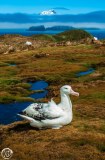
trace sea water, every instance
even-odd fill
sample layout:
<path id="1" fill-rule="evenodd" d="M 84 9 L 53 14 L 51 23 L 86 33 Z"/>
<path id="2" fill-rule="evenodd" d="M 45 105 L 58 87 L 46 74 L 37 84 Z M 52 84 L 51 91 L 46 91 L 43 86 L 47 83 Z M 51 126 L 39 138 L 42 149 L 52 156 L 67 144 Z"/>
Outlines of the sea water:
<path id="1" fill-rule="evenodd" d="M 9 34 L 17 34 L 25 36 L 29 36 L 39 34 L 51 34 L 51 35 L 63 32 L 63 30 L 61 31 L 62 30 L 58 31 L 51 31 L 53 30 L 45 31 L 27 31 L 27 29 L 0 29 L 0 35 Z M 85 30 L 88 32 L 92 34 L 93 36 L 98 38 L 99 39 L 105 39 L 105 29 L 98 29 L 96 30 Z"/>

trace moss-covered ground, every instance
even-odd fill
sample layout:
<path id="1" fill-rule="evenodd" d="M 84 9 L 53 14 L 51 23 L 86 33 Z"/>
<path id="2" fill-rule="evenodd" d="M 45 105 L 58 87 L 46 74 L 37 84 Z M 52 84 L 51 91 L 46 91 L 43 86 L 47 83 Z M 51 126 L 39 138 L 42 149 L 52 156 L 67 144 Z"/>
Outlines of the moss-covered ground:
<path id="1" fill-rule="evenodd" d="M 94 45 L 84 45 L 68 46 L 59 46 L 51 47 L 49 46 L 37 48 L 38 49 L 27 51 L 21 51 L 17 53 L 9 54 L 0 54 L 0 102 L 4 103 L 16 100 L 27 100 L 27 95 L 29 95 L 31 91 L 29 90 L 30 86 L 28 83 L 29 81 L 44 80 L 49 83 L 49 88 L 48 86 L 49 93 L 47 97 L 41 101 L 47 102 L 52 96 L 57 103 L 60 99 L 59 94 L 59 88 L 65 84 L 71 85 L 74 90 L 80 92 L 80 97 L 71 97 L 73 104 L 73 111 L 74 117 L 72 123 L 66 126 L 59 130 L 38 130 L 31 128 L 27 122 L 17 122 L 13 124 L 6 126 L 1 125 L 0 130 L 0 150 L 6 147 L 10 148 L 14 151 L 13 160 L 26 160 L 24 159 L 33 160 L 55 160 L 105 160 L 105 46 L 101 46 L 97 47 Z M 92 67 L 94 67 L 95 71 L 94 73 L 85 76 L 77 77 L 76 73 L 87 70 Z M 16 64 L 16 66 L 9 66 L 10 62 Z M 42 55 L 39 57 L 35 55 L 40 54 Z"/>

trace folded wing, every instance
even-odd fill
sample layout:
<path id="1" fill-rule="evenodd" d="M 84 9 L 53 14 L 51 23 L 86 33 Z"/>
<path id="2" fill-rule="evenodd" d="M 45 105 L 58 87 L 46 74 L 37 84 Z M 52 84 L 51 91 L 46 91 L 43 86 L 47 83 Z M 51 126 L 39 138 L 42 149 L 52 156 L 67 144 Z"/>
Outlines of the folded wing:
<path id="1" fill-rule="evenodd" d="M 53 100 L 52 98 L 51 101 L 47 103 L 34 103 L 30 105 L 24 110 L 23 110 L 22 114 L 26 115 L 27 116 L 32 117 L 34 119 L 39 121 L 49 119 L 55 119 L 60 117 L 63 116 L 64 113 L 62 109 L 58 107 L 54 101 Z"/>

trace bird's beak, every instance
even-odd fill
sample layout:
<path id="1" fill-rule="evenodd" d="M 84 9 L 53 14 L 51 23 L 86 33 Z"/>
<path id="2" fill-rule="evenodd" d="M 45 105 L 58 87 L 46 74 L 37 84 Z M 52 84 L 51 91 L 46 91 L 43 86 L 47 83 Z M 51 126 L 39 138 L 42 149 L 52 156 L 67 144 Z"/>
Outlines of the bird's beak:
<path id="1" fill-rule="evenodd" d="M 79 93 L 74 91 L 71 89 L 70 94 L 77 96 L 79 96 Z"/>

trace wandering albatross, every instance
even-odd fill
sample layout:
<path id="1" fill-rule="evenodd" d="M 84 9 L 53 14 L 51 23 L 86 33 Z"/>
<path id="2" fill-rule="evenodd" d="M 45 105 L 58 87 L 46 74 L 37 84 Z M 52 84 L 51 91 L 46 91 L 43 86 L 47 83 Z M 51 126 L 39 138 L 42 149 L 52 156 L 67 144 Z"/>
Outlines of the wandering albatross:
<path id="1" fill-rule="evenodd" d="M 71 101 L 69 97 L 69 94 L 76 95 L 74 96 L 79 96 L 79 93 L 72 90 L 71 86 L 67 85 L 64 86 L 60 88 L 61 102 L 58 104 L 56 104 L 51 98 L 51 101 L 47 103 L 34 103 L 28 106 L 28 107 L 18 114 L 21 117 L 29 121 L 31 126 L 41 129 L 46 128 L 58 129 L 65 125 L 69 124 L 72 120 L 72 105 Z"/>

